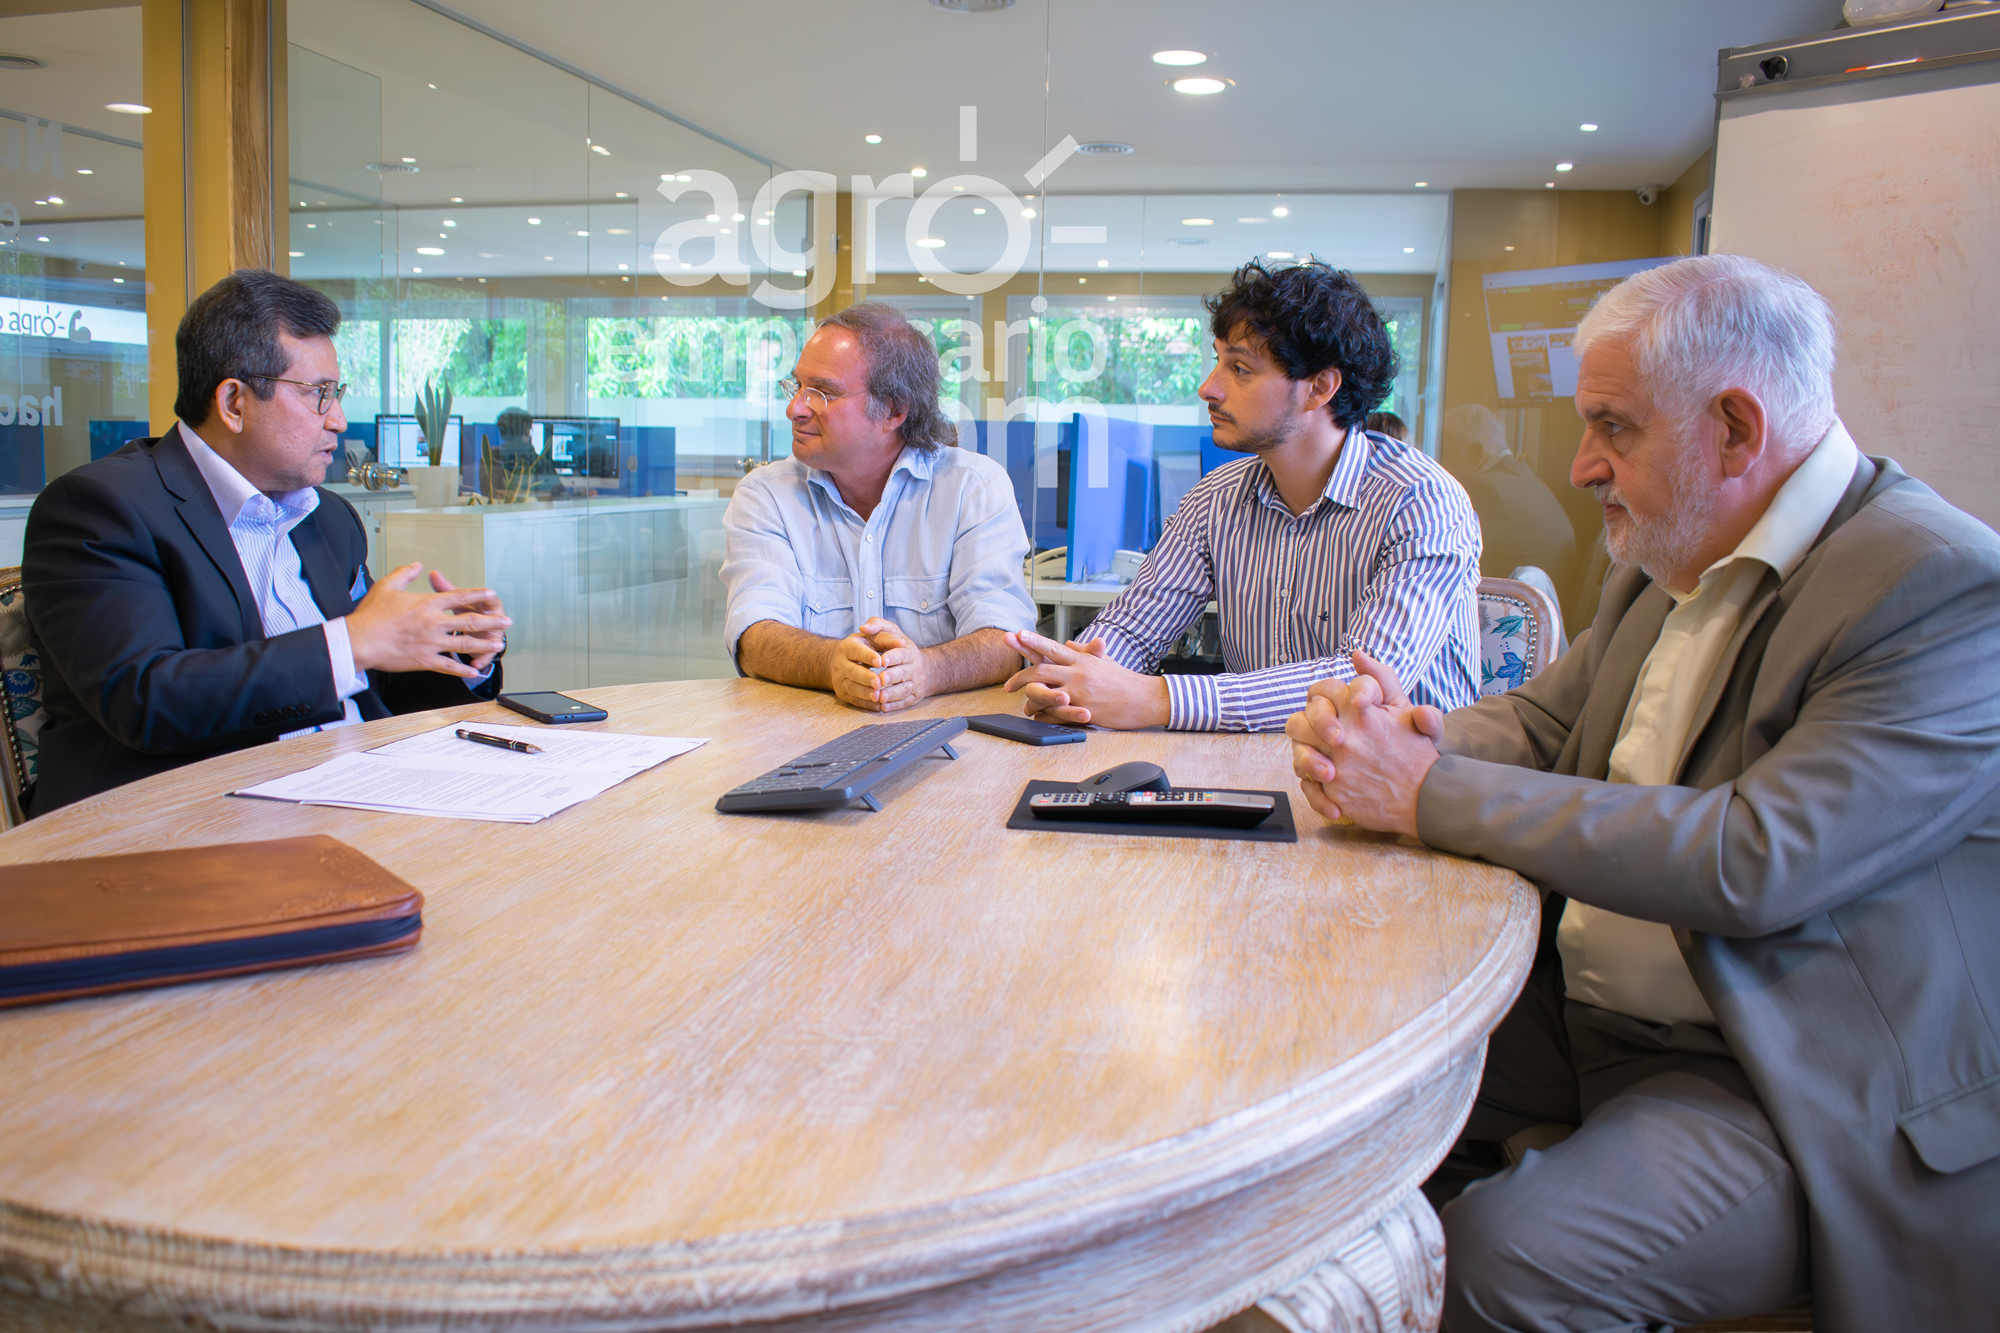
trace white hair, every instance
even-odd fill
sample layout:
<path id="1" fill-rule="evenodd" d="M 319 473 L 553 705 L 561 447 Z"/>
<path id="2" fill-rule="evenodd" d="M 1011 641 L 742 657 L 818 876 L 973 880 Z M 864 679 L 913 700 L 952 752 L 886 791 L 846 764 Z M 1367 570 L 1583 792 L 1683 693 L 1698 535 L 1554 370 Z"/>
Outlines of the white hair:
<path id="1" fill-rule="evenodd" d="M 1684 259 L 1637 273 L 1602 295 L 1580 323 L 1573 348 L 1579 359 L 1597 340 L 1629 341 L 1635 367 L 1658 405 L 1688 424 L 1720 393 L 1734 386 L 1754 392 L 1764 405 L 1773 441 L 1787 454 L 1812 447 L 1834 422 L 1835 406 L 1831 379 L 1835 358 L 1835 337 L 1830 309 L 1822 297 L 1800 278 L 1741 256 L 1713 255 Z"/>

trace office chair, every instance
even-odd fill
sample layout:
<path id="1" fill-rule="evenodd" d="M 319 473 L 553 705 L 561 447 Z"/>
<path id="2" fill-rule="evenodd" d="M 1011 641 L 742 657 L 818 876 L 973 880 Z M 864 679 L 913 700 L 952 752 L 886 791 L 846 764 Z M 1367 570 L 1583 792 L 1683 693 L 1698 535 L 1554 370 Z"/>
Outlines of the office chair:
<path id="1" fill-rule="evenodd" d="M 1519 579 L 1481 578 L 1477 592 L 1480 625 L 1481 697 L 1520 687 L 1556 659 L 1562 637 L 1562 615 L 1555 598 L 1541 588 Z"/>

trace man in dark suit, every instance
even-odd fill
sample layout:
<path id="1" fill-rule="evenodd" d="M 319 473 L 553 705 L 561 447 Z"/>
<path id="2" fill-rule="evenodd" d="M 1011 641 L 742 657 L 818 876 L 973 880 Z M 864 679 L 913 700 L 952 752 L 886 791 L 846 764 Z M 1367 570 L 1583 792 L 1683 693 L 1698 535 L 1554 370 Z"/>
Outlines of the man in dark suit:
<path id="1" fill-rule="evenodd" d="M 1288 727 L 1305 796 L 1319 812 L 1512 868 L 1547 890 L 1544 949 L 1517 1004 L 1492 1035 L 1480 1094 L 1457 1152 L 1458 1179 L 1489 1172 L 1446 1207 L 1446 1331 L 1671 1327 L 1757 1314 L 1809 1292 L 1821 1333 L 1990 1328 L 2000 1303 L 2000 650 L 2000 537 L 1885 460 L 1861 454 L 1833 412 L 1831 316 L 1806 284 L 1740 257 L 1706 256 L 1648 270 L 1605 295 L 1578 328 L 1578 409 L 1587 426 L 1570 477 L 1604 505 L 1613 568 L 1593 624 L 1565 657 L 1523 687 L 1449 714 L 1409 706 L 1392 674 L 1368 666 L 1352 685 L 1322 681 Z"/>
<path id="2" fill-rule="evenodd" d="M 269 272 L 242 269 L 193 302 L 177 331 L 177 427 L 56 478 L 38 497 L 28 521 L 22 574 L 32 640 L 46 667 L 39 778 L 26 798 L 31 816 L 202 758 L 330 726 L 494 697 L 508 618 L 491 590 L 458 590 L 434 570 L 431 596 L 407 591 L 422 566 L 408 564 L 375 583 L 366 567 L 366 532 L 351 504 L 321 488 L 345 423 L 333 336 L 341 317 L 335 303 L 315 290 Z"/>

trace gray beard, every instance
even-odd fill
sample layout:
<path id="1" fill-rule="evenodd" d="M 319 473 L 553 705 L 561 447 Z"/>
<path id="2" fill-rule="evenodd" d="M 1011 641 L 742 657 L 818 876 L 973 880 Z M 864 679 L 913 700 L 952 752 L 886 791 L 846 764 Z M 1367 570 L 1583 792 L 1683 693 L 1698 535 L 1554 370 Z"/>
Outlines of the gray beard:
<path id="1" fill-rule="evenodd" d="M 1705 538 L 1716 507 L 1714 493 L 1702 484 L 1699 472 L 1701 461 L 1697 452 L 1690 450 L 1678 456 L 1670 483 L 1675 502 L 1669 513 L 1659 518 L 1642 520 L 1634 513 L 1622 492 L 1607 484 L 1591 488 L 1600 503 L 1616 503 L 1626 507 L 1624 533 L 1615 536 L 1607 525 L 1605 532 L 1607 547 L 1614 561 L 1639 567 L 1655 581 L 1665 583 L 1666 577 L 1687 567 Z"/>

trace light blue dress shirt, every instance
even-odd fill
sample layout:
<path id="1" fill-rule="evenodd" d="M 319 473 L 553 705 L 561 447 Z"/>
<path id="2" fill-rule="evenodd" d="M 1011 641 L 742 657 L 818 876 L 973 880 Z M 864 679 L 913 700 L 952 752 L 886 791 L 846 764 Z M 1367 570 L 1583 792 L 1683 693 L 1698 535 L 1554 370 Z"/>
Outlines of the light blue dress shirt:
<path id="1" fill-rule="evenodd" d="M 305 582 L 298 548 L 289 540 L 292 530 L 315 511 L 321 501 L 317 488 L 307 487 L 274 499 L 262 492 L 182 422 L 177 424 L 183 442 L 216 502 L 241 561 L 267 637 L 317 625 L 324 627 L 335 694 L 343 701 L 344 715 L 339 720 L 282 734 L 280 740 L 362 721 L 354 696 L 369 687 L 368 676 L 355 665 L 344 617 L 326 621 Z M 358 602 L 368 587 L 365 570 L 358 571 L 349 596 Z M 466 683 L 476 685 L 491 675 L 490 665 L 486 675 Z"/>
<path id="2" fill-rule="evenodd" d="M 733 660 L 742 633 L 765 619 L 830 638 L 846 637 L 873 615 L 890 620 L 921 648 L 939 645 L 987 627 L 1007 631 L 1033 628 L 1038 614 L 1025 586 L 1023 567 L 1028 544 L 1010 479 L 998 462 L 952 446 L 929 451 L 905 446 L 894 466 L 880 502 L 866 521 L 843 501 L 831 476 L 790 457 L 759 468 L 738 485 L 724 519 L 727 559 L 720 572 L 728 591 L 724 639 Z"/>

